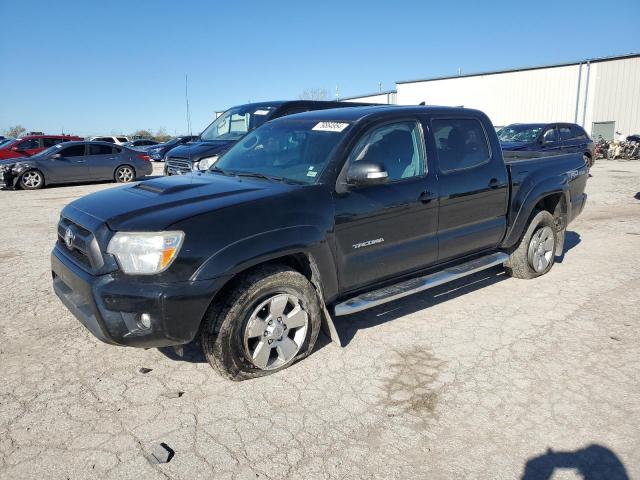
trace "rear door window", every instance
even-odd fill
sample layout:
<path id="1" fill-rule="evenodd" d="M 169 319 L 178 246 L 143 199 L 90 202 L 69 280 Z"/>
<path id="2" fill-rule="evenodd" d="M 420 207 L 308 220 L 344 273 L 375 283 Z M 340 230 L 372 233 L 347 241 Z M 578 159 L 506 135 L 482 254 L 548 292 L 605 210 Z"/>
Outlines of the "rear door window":
<path id="1" fill-rule="evenodd" d="M 124 143 L 128 141 L 127 138 L 123 137 L 117 137 L 117 140 L 120 142 Z M 111 141 L 113 142 L 113 138 Z"/>
<path id="2" fill-rule="evenodd" d="M 571 127 L 566 125 L 560 125 L 558 129 L 559 130 L 560 138 L 563 142 L 564 141 L 570 140 L 574 138 L 574 132 L 573 132 Z"/>
<path id="3" fill-rule="evenodd" d="M 62 157 L 71 157 L 84 156 L 85 154 L 85 148 L 84 144 L 82 145 L 73 145 L 62 149 L 59 153 L 60 153 Z"/>
<path id="4" fill-rule="evenodd" d="M 471 168 L 487 163 L 490 158 L 490 149 L 485 131 L 480 121 L 474 118 L 455 118 L 451 119 L 432 119 L 433 133 L 441 171 L 445 172 Z"/>
<path id="5" fill-rule="evenodd" d="M 93 144 L 89 146 L 89 155 L 111 155 L 113 151 L 113 147 L 112 147 L 108 145 L 99 145 Z"/>

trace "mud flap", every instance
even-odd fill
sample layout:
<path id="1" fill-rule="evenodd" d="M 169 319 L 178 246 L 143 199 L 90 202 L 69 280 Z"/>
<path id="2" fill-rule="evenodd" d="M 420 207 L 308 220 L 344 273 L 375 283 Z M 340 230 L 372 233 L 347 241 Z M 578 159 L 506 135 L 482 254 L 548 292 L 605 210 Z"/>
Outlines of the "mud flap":
<path id="1" fill-rule="evenodd" d="M 332 318 L 323 301 L 322 303 L 322 311 L 323 311 L 321 327 L 323 331 L 331 340 L 334 343 L 338 346 L 342 347 L 343 345 L 340 338 Z"/>

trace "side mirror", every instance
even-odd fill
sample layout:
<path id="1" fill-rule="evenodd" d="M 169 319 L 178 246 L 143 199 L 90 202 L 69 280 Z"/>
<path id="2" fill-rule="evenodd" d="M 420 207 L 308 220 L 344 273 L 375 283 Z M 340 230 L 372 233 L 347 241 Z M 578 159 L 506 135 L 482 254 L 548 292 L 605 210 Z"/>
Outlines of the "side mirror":
<path id="1" fill-rule="evenodd" d="M 346 180 L 347 184 L 355 186 L 376 185 L 386 183 L 388 180 L 388 173 L 382 164 L 363 161 L 356 161 L 348 169 Z"/>
<path id="2" fill-rule="evenodd" d="M 59 153 L 57 153 L 51 156 L 52 159 L 57 159 L 62 158 L 62 155 Z"/>
<path id="3" fill-rule="evenodd" d="M 16 146 L 15 146 L 10 149 L 13 151 L 18 152 L 22 151 L 20 147 Z"/>

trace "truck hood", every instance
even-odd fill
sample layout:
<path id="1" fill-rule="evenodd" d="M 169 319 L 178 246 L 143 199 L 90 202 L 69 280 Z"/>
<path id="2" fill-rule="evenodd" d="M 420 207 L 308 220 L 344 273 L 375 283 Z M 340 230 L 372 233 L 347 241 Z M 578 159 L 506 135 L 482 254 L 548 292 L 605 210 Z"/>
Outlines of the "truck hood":
<path id="1" fill-rule="evenodd" d="M 199 214 L 241 203 L 259 200 L 269 196 L 284 193 L 297 187 L 292 185 L 271 182 L 267 180 L 223 176 L 218 174 L 200 174 L 193 175 L 162 177 L 132 185 L 100 191 L 83 197 L 67 205 L 63 211 L 63 216 L 68 211 L 70 218 L 91 217 L 94 221 L 105 222 L 112 231 L 160 231 L 177 222 Z"/>
<path id="2" fill-rule="evenodd" d="M 502 150 L 506 151 L 510 151 L 525 150 L 531 145 L 527 143 L 513 142 L 502 142 L 501 144 Z"/>
<path id="3" fill-rule="evenodd" d="M 167 154 L 168 156 L 172 157 L 188 159 L 193 162 L 198 161 L 203 158 L 223 153 L 231 147 L 237 141 L 229 140 L 215 140 L 217 141 L 197 142 L 189 143 L 172 148 Z"/>

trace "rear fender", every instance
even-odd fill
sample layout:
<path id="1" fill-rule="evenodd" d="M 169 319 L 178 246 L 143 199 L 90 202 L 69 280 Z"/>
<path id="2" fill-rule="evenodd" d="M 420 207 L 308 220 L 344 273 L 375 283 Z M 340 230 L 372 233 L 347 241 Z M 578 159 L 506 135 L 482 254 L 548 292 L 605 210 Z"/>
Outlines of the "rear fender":
<path id="1" fill-rule="evenodd" d="M 564 211 L 559 212 L 566 226 L 566 219 L 570 218 L 570 207 L 571 209 L 569 186 L 567 177 L 564 174 L 562 179 L 555 177 L 536 184 L 531 188 L 527 190 L 523 184 L 516 197 L 511 202 L 511 209 L 516 212 L 505 236 L 502 246 L 504 248 L 510 248 L 517 244 L 528 227 L 530 219 L 537 205 L 547 197 L 559 194 L 564 198 L 563 207 Z"/>

